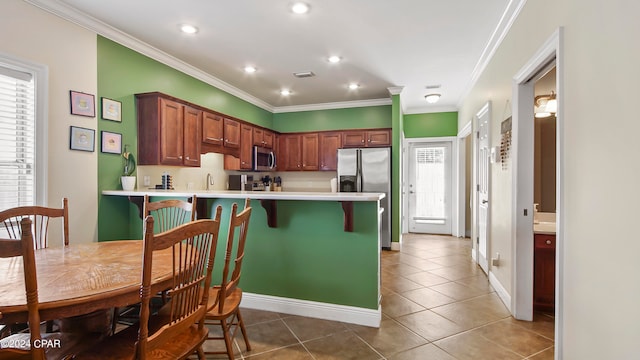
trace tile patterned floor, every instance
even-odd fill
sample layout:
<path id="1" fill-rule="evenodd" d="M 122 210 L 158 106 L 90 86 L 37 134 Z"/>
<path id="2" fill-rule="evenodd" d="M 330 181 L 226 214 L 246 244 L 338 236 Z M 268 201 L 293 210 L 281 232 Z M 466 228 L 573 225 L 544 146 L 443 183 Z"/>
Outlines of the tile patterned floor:
<path id="1" fill-rule="evenodd" d="M 382 306 L 383 318 L 379 329 L 343 323 L 249 309 L 242 309 L 253 350 L 247 353 L 241 336 L 237 336 L 234 344 L 236 359 L 278 359 L 295 360 L 302 359 L 407 360 L 526 359 L 537 360 L 554 359 L 554 318 L 548 315 L 536 314 L 533 322 L 518 321 L 511 317 L 491 286 L 486 276 L 471 260 L 471 240 L 444 236 L 408 234 L 404 237 L 402 250 L 398 252 L 382 251 Z M 205 342 L 205 350 L 222 350 L 224 346 L 221 341 L 209 342 Z M 225 359 L 224 355 L 208 355 L 206 359 Z"/>

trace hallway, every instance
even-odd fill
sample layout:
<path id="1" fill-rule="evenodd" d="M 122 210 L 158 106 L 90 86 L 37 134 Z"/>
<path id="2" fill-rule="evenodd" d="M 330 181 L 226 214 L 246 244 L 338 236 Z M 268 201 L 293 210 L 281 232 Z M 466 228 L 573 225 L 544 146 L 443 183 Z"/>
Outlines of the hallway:
<path id="1" fill-rule="evenodd" d="M 383 251 L 381 259 L 382 269 L 383 319 L 379 329 L 336 322 L 248 309 L 242 309 L 253 350 L 247 354 L 240 336 L 236 337 L 236 359 L 357 359 L 430 360 L 533 359 L 538 360 L 553 359 L 554 319 L 550 315 L 536 314 L 533 322 L 518 321 L 512 318 L 490 285 L 486 276 L 471 260 L 471 240 L 446 236 L 406 234 L 401 252 Z M 223 345 L 218 342 L 214 344 L 205 343 L 205 349 L 222 349 Z M 210 359 L 221 359 L 226 357 L 216 355 Z"/>

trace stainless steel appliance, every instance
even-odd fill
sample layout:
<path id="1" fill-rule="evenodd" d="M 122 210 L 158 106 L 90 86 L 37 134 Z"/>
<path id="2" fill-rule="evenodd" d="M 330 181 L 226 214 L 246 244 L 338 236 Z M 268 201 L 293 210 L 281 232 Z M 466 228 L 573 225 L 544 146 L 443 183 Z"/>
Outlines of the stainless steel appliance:
<path id="1" fill-rule="evenodd" d="M 338 190 L 341 192 L 381 192 L 387 194 L 381 201 L 381 206 L 384 211 L 381 215 L 381 248 L 390 249 L 391 243 L 391 216 L 390 212 L 391 208 L 390 204 L 391 186 L 391 163 L 390 148 L 358 148 L 354 149 L 338 149 Z"/>
<path id="2" fill-rule="evenodd" d="M 228 180 L 228 190 L 234 190 L 251 191 L 253 186 L 253 175 L 247 175 L 241 174 L 243 175 L 230 174 Z"/>
<path id="3" fill-rule="evenodd" d="M 275 152 L 271 149 L 258 146 L 254 146 L 253 151 L 253 171 L 274 171 L 276 164 L 276 159 Z"/>

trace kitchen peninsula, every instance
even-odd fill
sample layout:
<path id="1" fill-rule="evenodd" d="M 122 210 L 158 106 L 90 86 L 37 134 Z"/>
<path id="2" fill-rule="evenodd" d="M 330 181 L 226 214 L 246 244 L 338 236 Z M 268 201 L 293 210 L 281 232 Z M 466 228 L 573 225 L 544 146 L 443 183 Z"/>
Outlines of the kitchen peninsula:
<path id="1" fill-rule="evenodd" d="M 187 198 L 195 194 L 198 199 L 198 207 L 210 214 L 217 205 L 222 205 L 223 209 L 221 229 L 227 228 L 230 208 L 234 202 L 240 205 L 249 197 L 253 210 L 250 221 L 241 283 L 244 293 L 243 306 L 278 312 L 336 320 L 370 326 L 379 326 L 381 316 L 380 303 L 380 201 L 385 195 L 381 193 L 280 192 L 268 191 L 192 191 L 159 190 L 150 189 L 135 191 L 106 190 L 101 193 L 110 198 L 114 196 L 125 197 L 138 204 L 145 194 L 153 198 Z M 138 213 L 130 215 L 130 222 L 141 225 L 141 221 Z M 222 257 L 224 249 L 221 245 L 216 256 Z M 213 271 L 221 271 L 217 265 Z M 221 236 L 226 236 L 223 229 Z"/>

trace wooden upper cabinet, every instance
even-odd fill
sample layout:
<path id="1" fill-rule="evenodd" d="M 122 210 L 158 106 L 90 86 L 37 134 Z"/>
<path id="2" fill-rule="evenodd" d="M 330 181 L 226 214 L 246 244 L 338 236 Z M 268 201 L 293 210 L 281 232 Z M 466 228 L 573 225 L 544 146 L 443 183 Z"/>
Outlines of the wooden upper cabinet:
<path id="1" fill-rule="evenodd" d="M 283 171 L 297 171 L 302 170 L 301 157 L 301 144 L 299 135 L 285 135 L 281 137 L 281 147 L 280 152 L 283 163 Z"/>
<path id="2" fill-rule="evenodd" d="M 189 166 L 200 167 L 200 156 L 202 132 L 202 111 L 188 106 L 183 106 L 184 111 L 183 116 L 184 121 L 183 132 L 183 164 Z"/>
<path id="3" fill-rule="evenodd" d="M 208 112 L 203 112 L 202 121 L 202 142 L 205 143 L 218 146 L 222 146 L 224 142 L 223 132 L 224 126 L 224 119 L 221 115 L 215 114 Z"/>
<path id="4" fill-rule="evenodd" d="M 200 166 L 201 125 L 202 118 L 201 110 L 195 109 L 172 98 L 159 93 L 136 94 L 138 130 L 138 164 L 143 165 L 164 165 L 187 166 Z"/>
<path id="5" fill-rule="evenodd" d="M 337 170 L 337 151 L 342 145 L 342 137 L 340 132 L 326 132 L 319 134 L 319 170 L 328 171 L 333 171 Z"/>
<path id="6" fill-rule="evenodd" d="M 272 149 L 274 146 L 274 133 L 270 131 L 260 128 L 254 127 L 253 132 L 253 143 L 254 145 Z"/>
<path id="7" fill-rule="evenodd" d="M 348 130 L 343 132 L 342 141 L 342 148 L 365 147 L 380 147 L 391 146 L 391 129 L 378 129 L 376 130 Z"/>
<path id="8" fill-rule="evenodd" d="M 378 147 L 391 146 L 391 130 L 387 129 L 382 130 L 368 130 L 366 135 L 367 139 L 367 147 Z"/>
<path id="9" fill-rule="evenodd" d="M 240 148 L 240 122 L 230 119 L 224 117 L 224 146 L 231 148 Z"/>
<path id="10" fill-rule="evenodd" d="M 304 134 L 300 136 L 301 141 L 302 157 L 302 170 L 311 171 L 315 170 L 319 170 L 319 158 L 318 154 L 319 138 L 318 133 L 310 133 L 308 134 Z"/>
<path id="11" fill-rule="evenodd" d="M 245 124 L 241 124 L 240 135 L 240 169 L 245 170 L 252 170 L 252 156 L 253 140 L 254 128 L 251 126 Z"/>

